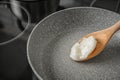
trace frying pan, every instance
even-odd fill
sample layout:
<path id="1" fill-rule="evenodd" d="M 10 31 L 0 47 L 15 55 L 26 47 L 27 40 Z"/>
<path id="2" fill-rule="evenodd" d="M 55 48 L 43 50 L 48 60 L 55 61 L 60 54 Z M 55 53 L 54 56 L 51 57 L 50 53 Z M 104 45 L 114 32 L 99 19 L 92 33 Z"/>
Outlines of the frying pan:
<path id="1" fill-rule="evenodd" d="M 70 50 L 73 44 L 86 34 L 99 30 L 104 29 L 112 25 L 119 20 L 120 20 L 120 15 L 111 11 L 106 10 L 104 9 L 89 7 L 77 7 L 73 8 L 67 9 L 60 11 L 59 11 L 50 15 L 37 24 L 35 28 L 33 30 L 28 40 L 27 49 L 27 54 L 28 60 L 32 69 L 37 76 L 40 80 L 120 80 L 120 31 L 117 32 L 111 39 L 102 53 L 96 57 L 88 61 L 84 62 L 75 62 L 69 58 Z"/>

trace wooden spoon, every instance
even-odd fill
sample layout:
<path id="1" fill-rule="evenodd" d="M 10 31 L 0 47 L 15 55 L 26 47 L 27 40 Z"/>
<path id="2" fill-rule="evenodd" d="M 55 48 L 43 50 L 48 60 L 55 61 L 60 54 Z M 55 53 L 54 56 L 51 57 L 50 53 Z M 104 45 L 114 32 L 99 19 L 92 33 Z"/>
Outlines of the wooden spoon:
<path id="1" fill-rule="evenodd" d="M 85 61 L 94 57 L 99 54 L 100 54 L 101 50 L 102 52 L 103 50 L 110 39 L 114 33 L 120 29 L 120 21 L 119 21 L 112 26 L 106 29 L 99 31 L 91 33 L 83 37 L 87 37 L 92 36 L 97 40 L 97 44 L 95 50 L 89 55 L 87 55 L 89 56 L 85 59 L 81 61 Z"/>

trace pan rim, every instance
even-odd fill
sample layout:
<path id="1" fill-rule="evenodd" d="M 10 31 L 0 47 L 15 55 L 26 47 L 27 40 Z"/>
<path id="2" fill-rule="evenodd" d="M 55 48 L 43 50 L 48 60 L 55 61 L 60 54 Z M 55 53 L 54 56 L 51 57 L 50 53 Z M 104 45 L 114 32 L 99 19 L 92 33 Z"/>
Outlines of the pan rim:
<path id="1" fill-rule="evenodd" d="M 39 80 L 44 80 L 38 73 L 34 67 L 30 59 L 29 54 L 29 48 L 30 40 L 32 35 L 35 30 L 39 25 L 40 24 L 48 18 L 54 15 L 55 14 L 69 10 L 80 9 L 84 8 L 87 9 L 97 9 L 107 11 L 113 13 L 117 14 L 115 15 L 120 15 L 120 14 L 117 13 L 110 10 L 105 9 L 101 8 L 93 7 L 72 7 L 70 8 L 65 9 L 58 11 L 57 11 L 47 16 L 37 23 L 31 32 L 28 38 L 27 43 L 27 59 L 30 66 L 32 70 Z"/>

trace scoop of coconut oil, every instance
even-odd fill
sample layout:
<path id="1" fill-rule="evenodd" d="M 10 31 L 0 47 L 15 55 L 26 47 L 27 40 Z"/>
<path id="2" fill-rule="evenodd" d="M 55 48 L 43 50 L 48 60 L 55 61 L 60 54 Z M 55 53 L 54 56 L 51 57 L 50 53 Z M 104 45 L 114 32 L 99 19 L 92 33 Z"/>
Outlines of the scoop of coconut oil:
<path id="1" fill-rule="evenodd" d="M 85 59 L 92 53 L 95 48 L 97 43 L 96 39 L 92 36 L 91 36 L 87 38 L 83 38 L 81 42 L 80 43 L 78 42 L 73 45 L 71 49 L 70 58 L 71 58 L 76 61 L 80 61 Z"/>

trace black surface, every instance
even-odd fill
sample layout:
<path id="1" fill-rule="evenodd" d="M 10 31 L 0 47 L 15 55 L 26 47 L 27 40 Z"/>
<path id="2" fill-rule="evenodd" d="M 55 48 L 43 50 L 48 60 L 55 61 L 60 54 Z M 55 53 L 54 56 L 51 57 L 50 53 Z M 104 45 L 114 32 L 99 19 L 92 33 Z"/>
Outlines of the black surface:
<path id="1" fill-rule="evenodd" d="M 14 41 L 5 45 L 1 45 L 0 48 L 0 75 L 7 80 L 27 80 L 25 79 L 29 80 L 28 79 L 30 80 L 32 75 L 31 70 L 27 62 L 26 53 L 26 41 L 18 39 Z"/>

